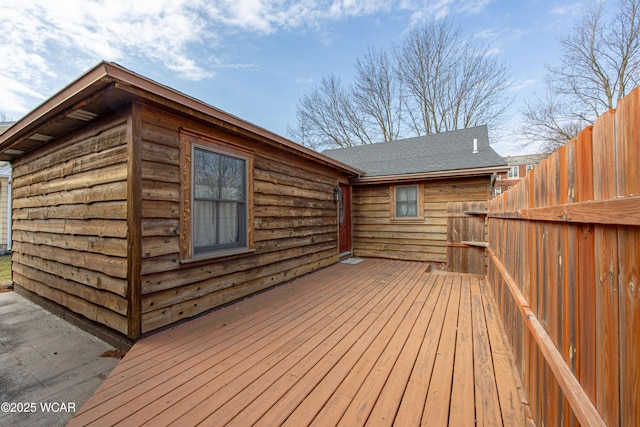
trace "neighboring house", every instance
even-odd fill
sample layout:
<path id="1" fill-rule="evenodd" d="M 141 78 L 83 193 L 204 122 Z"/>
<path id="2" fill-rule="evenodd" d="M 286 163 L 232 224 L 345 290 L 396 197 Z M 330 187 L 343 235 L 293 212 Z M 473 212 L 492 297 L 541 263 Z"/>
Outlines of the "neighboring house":
<path id="1" fill-rule="evenodd" d="M 10 163 L 0 161 L 0 254 L 8 253 L 11 249 L 11 173 L 12 169 Z M 4 133 L 14 122 L 0 122 L 0 134 Z"/>
<path id="2" fill-rule="evenodd" d="M 54 310 L 60 310 L 119 339 L 125 336 L 131 339 L 337 262 L 346 254 L 432 261 L 446 261 L 447 201 L 489 200 L 493 175 L 506 169 L 506 163 L 490 148 L 486 127 L 320 154 L 114 64 L 103 62 L 94 67 L 0 135 L 0 159 L 13 164 L 13 282 L 18 292 Z"/>
<path id="3" fill-rule="evenodd" d="M 353 187 L 353 251 L 356 256 L 393 258 L 437 262 L 446 262 L 447 222 L 447 203 L 454 201 L 485 201 L 491 198 L 493 180 L 496 174 L 506 172 L 506 163 L 490 146 L 486 125 L 455 131 L 420 137 L 343 149 L 327 150 L 323 154 L 366 171 L 365 175 L 351 180 Z"/>
<path id="4" fill-rule="evenodd" d="M 13 279 L 16 291 L 56 310 L 62 306 L 80 315 L 76 320 L 107 326 L 130 339 L 337 262 L 340 250 L 338 236 L 339 207 L 336 188 L 362 172 L 111 63 L 103 62 L 97 65 L 0 135 L 0 160 L 13 162 Z"/>
<path id="5" fill-rule="evenodd" d="M 525 177 L 528 172 L 544 159 L 549 156 L 550 153 L 540 153 L 538 154 L 516 156 L 511 156 L 503 157 L 509 167 L 507 172 L 501 173 L 497 175 L 494 187 L 494 197 L 509 189 L 518 183 L 521 179 Z"/>

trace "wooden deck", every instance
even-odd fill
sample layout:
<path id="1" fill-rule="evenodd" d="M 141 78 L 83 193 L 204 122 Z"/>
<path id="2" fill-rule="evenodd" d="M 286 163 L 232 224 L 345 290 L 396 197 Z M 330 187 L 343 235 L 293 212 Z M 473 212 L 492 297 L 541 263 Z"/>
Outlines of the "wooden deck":
<path id="1" fill-rule="evenodd" d="M 425 263 L 368 259 L 358 265 L 335 265 L 139 341 L 68 425 L 86 425 L 255 425 L 346 425 L 459 425 L 524 426 L 527 407 L 492 299 L 481 276 L 429 273 Z"/>

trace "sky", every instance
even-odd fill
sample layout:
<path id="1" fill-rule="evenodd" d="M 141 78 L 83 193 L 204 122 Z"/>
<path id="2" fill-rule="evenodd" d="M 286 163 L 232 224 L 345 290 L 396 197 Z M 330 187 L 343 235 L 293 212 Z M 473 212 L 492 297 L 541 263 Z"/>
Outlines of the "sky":
<path id="1" fill-rule="evenodd" d="M 287 127 L 296 123 L 296 107 L 300 98 L 319 84 L 322 77 L 333 73 L 348 85 L 354 74 L 354 63 L 370 48 L 389 50 L 404 39 L 410 30 L 429 21 L 446 18 L 461 29 L 463 37 L 492 46 L 491 52 L 508 65 L 512 78 L 510 91 L 514 101 L 510 108 L 505 133 L 492 145 L 501 156 L 536 152 L 536 146 L 523 148 L 516 132 L 523 103 L 535 93 L 543 94 L 545 65 L 559 64 L 560 56 L 558 37 L 567 34 L 581 16 L 586 2 L 571 0 L 181 0 L 0 0 L 0 115 L 9 120 L 18 120 L 101 61 L 111 61 L 142 75 L 278 134 L 288 137 Z"/>

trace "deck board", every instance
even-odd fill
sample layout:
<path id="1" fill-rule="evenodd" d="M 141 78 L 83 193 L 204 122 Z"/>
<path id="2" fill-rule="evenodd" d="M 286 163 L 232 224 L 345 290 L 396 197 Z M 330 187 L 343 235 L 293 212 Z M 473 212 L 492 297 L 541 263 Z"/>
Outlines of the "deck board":
<path id="1" fill-rule="evenodd" d="M 473 345 L 473 337 L 470 278 L 465 276 L 462 280 L 458 322 L 455 353 L 455 364 L 454 368 L 449 421 L 450 425 L 473 425 L 475 421 Z"/>
<path id="2" fill-rule="evenodd" d="M 500 320 L 496 318 L 493 300 L 480 276 L 430 273 L 426 263 L 368 259 L 357 265 L 338 264 L 140 340 L 68 425 L 198 425 L 350 425 L 474 425 L 525 425 L 525 402 L 516 377 L 508 344 L 503 341 Z"/>

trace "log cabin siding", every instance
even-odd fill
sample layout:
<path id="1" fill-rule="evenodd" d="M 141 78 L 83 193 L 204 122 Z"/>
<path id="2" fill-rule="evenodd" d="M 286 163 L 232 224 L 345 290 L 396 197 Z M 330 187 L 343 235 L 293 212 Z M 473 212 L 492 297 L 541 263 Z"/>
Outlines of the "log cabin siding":
<path id="1" fill-rule="evenodd" d="M 127 117 L 118 115 L 98 122 L 17 159 L 13 166 L 13 280 L 16 285 L 61 305 L 92 320 L 106 325 L 122 333 L 127 333 L 127 178 Z"/>
<path id="2" fill-rule="evenodd" d="M 243 138 L 146 106 L 142 110 L 142 287 L 142 333 L 188 318 L 218 306 L 337 262 L 338 258 L 337 225 L 337 204 L 333 200 L 333 190 L 340 178 L 347 180 L 337 172 L 247 138 Z M 249 149 L 254 153 L 253 168 L 252 245 L 253 252 L 224 258 L 186 262 L 180 260 L 180 178 L 182 173 L 191 173 L 180 169 L 180 134 L 181 128 Z"/>
<path id="3" fill-rule="evenodd" d="M 415 182 L 403 182 L 402 185 L 419 185 L 423 196 L 422 211 L 425 217 L 414 220 L 393 220 L 392 215 L 392 198 L 393 184 L 365 185 L 354 186 L 353 192 L 354 244 L 354 255 L 364 257 L 373 257 L 432 262 L 446 262 L 447 220 L 447 203 L 451 201 L 467 201 L 488 200 L 490 196 L 490 177 L 480 177 L 443 179 Z"/>

